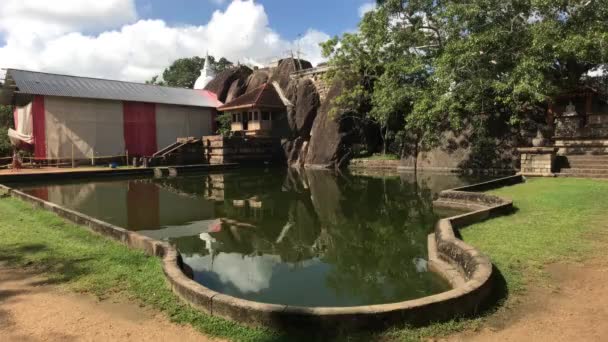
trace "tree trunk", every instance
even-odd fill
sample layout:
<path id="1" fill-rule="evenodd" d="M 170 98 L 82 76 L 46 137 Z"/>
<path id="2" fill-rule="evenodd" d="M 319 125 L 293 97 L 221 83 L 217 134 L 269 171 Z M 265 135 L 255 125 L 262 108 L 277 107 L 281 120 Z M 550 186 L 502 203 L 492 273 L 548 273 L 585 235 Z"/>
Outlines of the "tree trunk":
<path id="1" fill-rule="evenodd" d="M 383 140 L 383 155 L 386 156 L 388 141 L 388 122 L 385 126 L 384 136 Z"/>

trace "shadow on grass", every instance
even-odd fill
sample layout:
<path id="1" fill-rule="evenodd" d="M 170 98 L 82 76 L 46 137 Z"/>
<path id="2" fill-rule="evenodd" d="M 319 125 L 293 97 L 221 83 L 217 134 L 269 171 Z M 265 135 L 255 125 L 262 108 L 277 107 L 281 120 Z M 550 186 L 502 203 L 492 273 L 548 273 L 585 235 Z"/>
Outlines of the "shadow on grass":
<path id="1" fill-rule="evenodd" d="M 6 262 L 10 266 L 17 267 L 25 267 L 30 274 L 45 274 L 49 279 L 35 283 L 38 285 L 48 285 L 66 283 L 74 280 L 91 273 L 91 269 L 82 264 L 93 259 L 88 257 L 84 258 L 63 257 L 54 255 L 46 245 L 42 244 L 29 244 L 25 245 L 6 248 L 0 251 L 0 261 Z"/>

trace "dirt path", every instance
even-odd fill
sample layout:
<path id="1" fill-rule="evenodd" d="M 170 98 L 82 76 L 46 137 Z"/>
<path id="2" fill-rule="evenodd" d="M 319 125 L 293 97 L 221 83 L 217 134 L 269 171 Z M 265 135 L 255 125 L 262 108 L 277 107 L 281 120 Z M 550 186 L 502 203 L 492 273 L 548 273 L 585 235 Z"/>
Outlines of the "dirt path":
<path id="1" fill-rule="evenodd" d="M 161 314 L 126 300 L 112 299 L 99 302 L 94 297 L 64 292 L 53 285 L 46 285 L 43 277 L 33 275 L 23 271 L 12 269 L 0 264 L 0 340 L 5 341 L 173 341 L 216 341 L 200 334 L 192 328 L 171 323 Z"/>
<path id="2" fill-rule="evenodd" d="M 469 332 L 451 337 L 449 341 L 549 341 L 553 342 L 564 341 L 608 341 L 608 256 L 604 255 L 593 258 L 582 263 L 562 263 L 550 265 L 546 268 L 552 279 L 552 288 L 531 287 L 527 294 L 517 300 L 512 309 L 505 309 L 489 319 L 482 330 L 477 332 Z"/>

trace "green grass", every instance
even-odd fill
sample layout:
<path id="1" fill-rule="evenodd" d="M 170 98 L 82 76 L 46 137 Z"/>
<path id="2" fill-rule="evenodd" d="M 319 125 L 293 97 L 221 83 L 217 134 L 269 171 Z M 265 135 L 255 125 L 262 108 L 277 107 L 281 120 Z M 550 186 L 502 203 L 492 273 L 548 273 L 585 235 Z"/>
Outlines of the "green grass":
<path id="1" fill-rule="evenodd" d="M 267 330 L 247 328 L 231 322 L 203 314 L 182 303 L 171 291 L 167 285 L 162 271 L 160 259 L 147 256 L 141 252 L 129 249 L 113 241 L 90 233 L 81 227 L 69 223 L 49 212 L 34 208 L 19 200 L 7 197 L 0 199 L 0 260 L 15 266 L 28 267 L 32 270 L 46 274 L 51 282 L 75 291 L 91 293 L 103 298 L 118 292 L 151 307 L 166 313 L 172 321 L 181 324 L 188 324 L 209 335 L 240 341 L 272 341 L 286 338 Z"/>
<path id="2" fill-rule="evenodd" d="M 565 178 L 532 178 L 524 184 L 501 188 L 490 193 L 513 200 L 516 211 L 511 215 L 494 218 L 462 229 L 461 233 L 464 240 L 489 256 L 505 281 L 509 295 L 502 304 L 509 307 L 525 292 L 527 285 L 533 282 L 537 285 L 550 285 L 550 280 L 546 275 L 544 267 L 551 262 L 580 260 L 597 250 L 591 234 L 605 232 L 608 225 L 608 181 Z M 486 318 L 501 307 L 495 307 L 480 317 L 435 324 L 421 329 L 402 329 L 393 331 L 387 334 L 389 338 L 407 341 L 444 336 L 467 329 L 474 330 L 483 325 Z"/>
<path id="3" fill-rule="evenodd" d="M 360 157 L 354 158 L 356 159 L 375 160 L 400 160 L 400 157 L 397 155 L 388 153 L 386 154 L 377 153 L 370 156 Z"/>
<path id="4" fill-rule="evenodd" d="M 581 179 L 544 179 L 531 179 L 525 184 L 502 188 L 491 192 L 496 195 L 513 199 L 517 211 L 512 215 L 500 217 L 471 226 L 461 231 L 464 240 L 489 255 L 506 280 L 510 291 L 515 293 L 524 290 L 527 281 L 542 281 L 545 277 L 544 266 L 549 263 L 559 261 L 579 260 L 593 251 L 593 243 L 591 233 L 605 230 L 608 222 L 608 181 Z"/>
<path id="5" fill-rule="evenodd" d="M 145 256 L 142 252 L 130 250 L 115 242 L 92 234 L 82 228 L 66 222 L 49 212 L 32 208 L 23 202 L 10 198 L 1 198 L 0 204 L 0 259 L 19 266 L 27 266 L 47 274 L 52 281 L 73 290 L 92 293 L 102 298 L 119 292 L 166 313 L 174 322 L 191 325 L 209 335 L 242 341 L 259 341 L 292 340 L 294 336 L 284 336 L 268 330 L 246 328 L 237 324 L 203 314 L 183 304 L 170 290 L 166 284 L 159 259 Z M 461 230 L 464 240 L 488 254 L 506 280 L 509 293 L 507 304 L 524 292 L 529 282 L 548 282 L 543 270 L 546 263 L 582 259 L 594 250 L 591 233 L 600 232 L 608 226 L 608 181 L 576 179 L 531 179 L 525 184 L 502 188 L 491 193 L 513 199 L 517 211 L 509 216 L 499 217 Z M 400 328 L 378 335 L 364 334 L 341 336 L 340 340 L 374 340 L 378 339 L 410 341 L 446 335 L 466 329 L 474 329 L 484 324 L 485 316 L 473 319 L 457 320 L 416 329 Z"/>

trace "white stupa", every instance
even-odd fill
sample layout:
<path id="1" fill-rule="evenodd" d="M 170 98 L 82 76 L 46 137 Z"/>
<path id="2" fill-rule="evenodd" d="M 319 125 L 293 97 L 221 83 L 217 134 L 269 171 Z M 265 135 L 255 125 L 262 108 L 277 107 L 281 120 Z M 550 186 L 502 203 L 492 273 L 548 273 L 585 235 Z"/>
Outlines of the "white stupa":
<path id="1" fill-rule="evenodd" d="M 212 80 L 213 80 L 216 74 L 214 69 L 211 65 L 210 59 L 208 54 L 207 54 L 204 65 L 203 69 L 201 70 L 201 74 L 197 80 L 196 81 L 194 87 L 194 89 L 204 89 L 207 84 Z"/>

